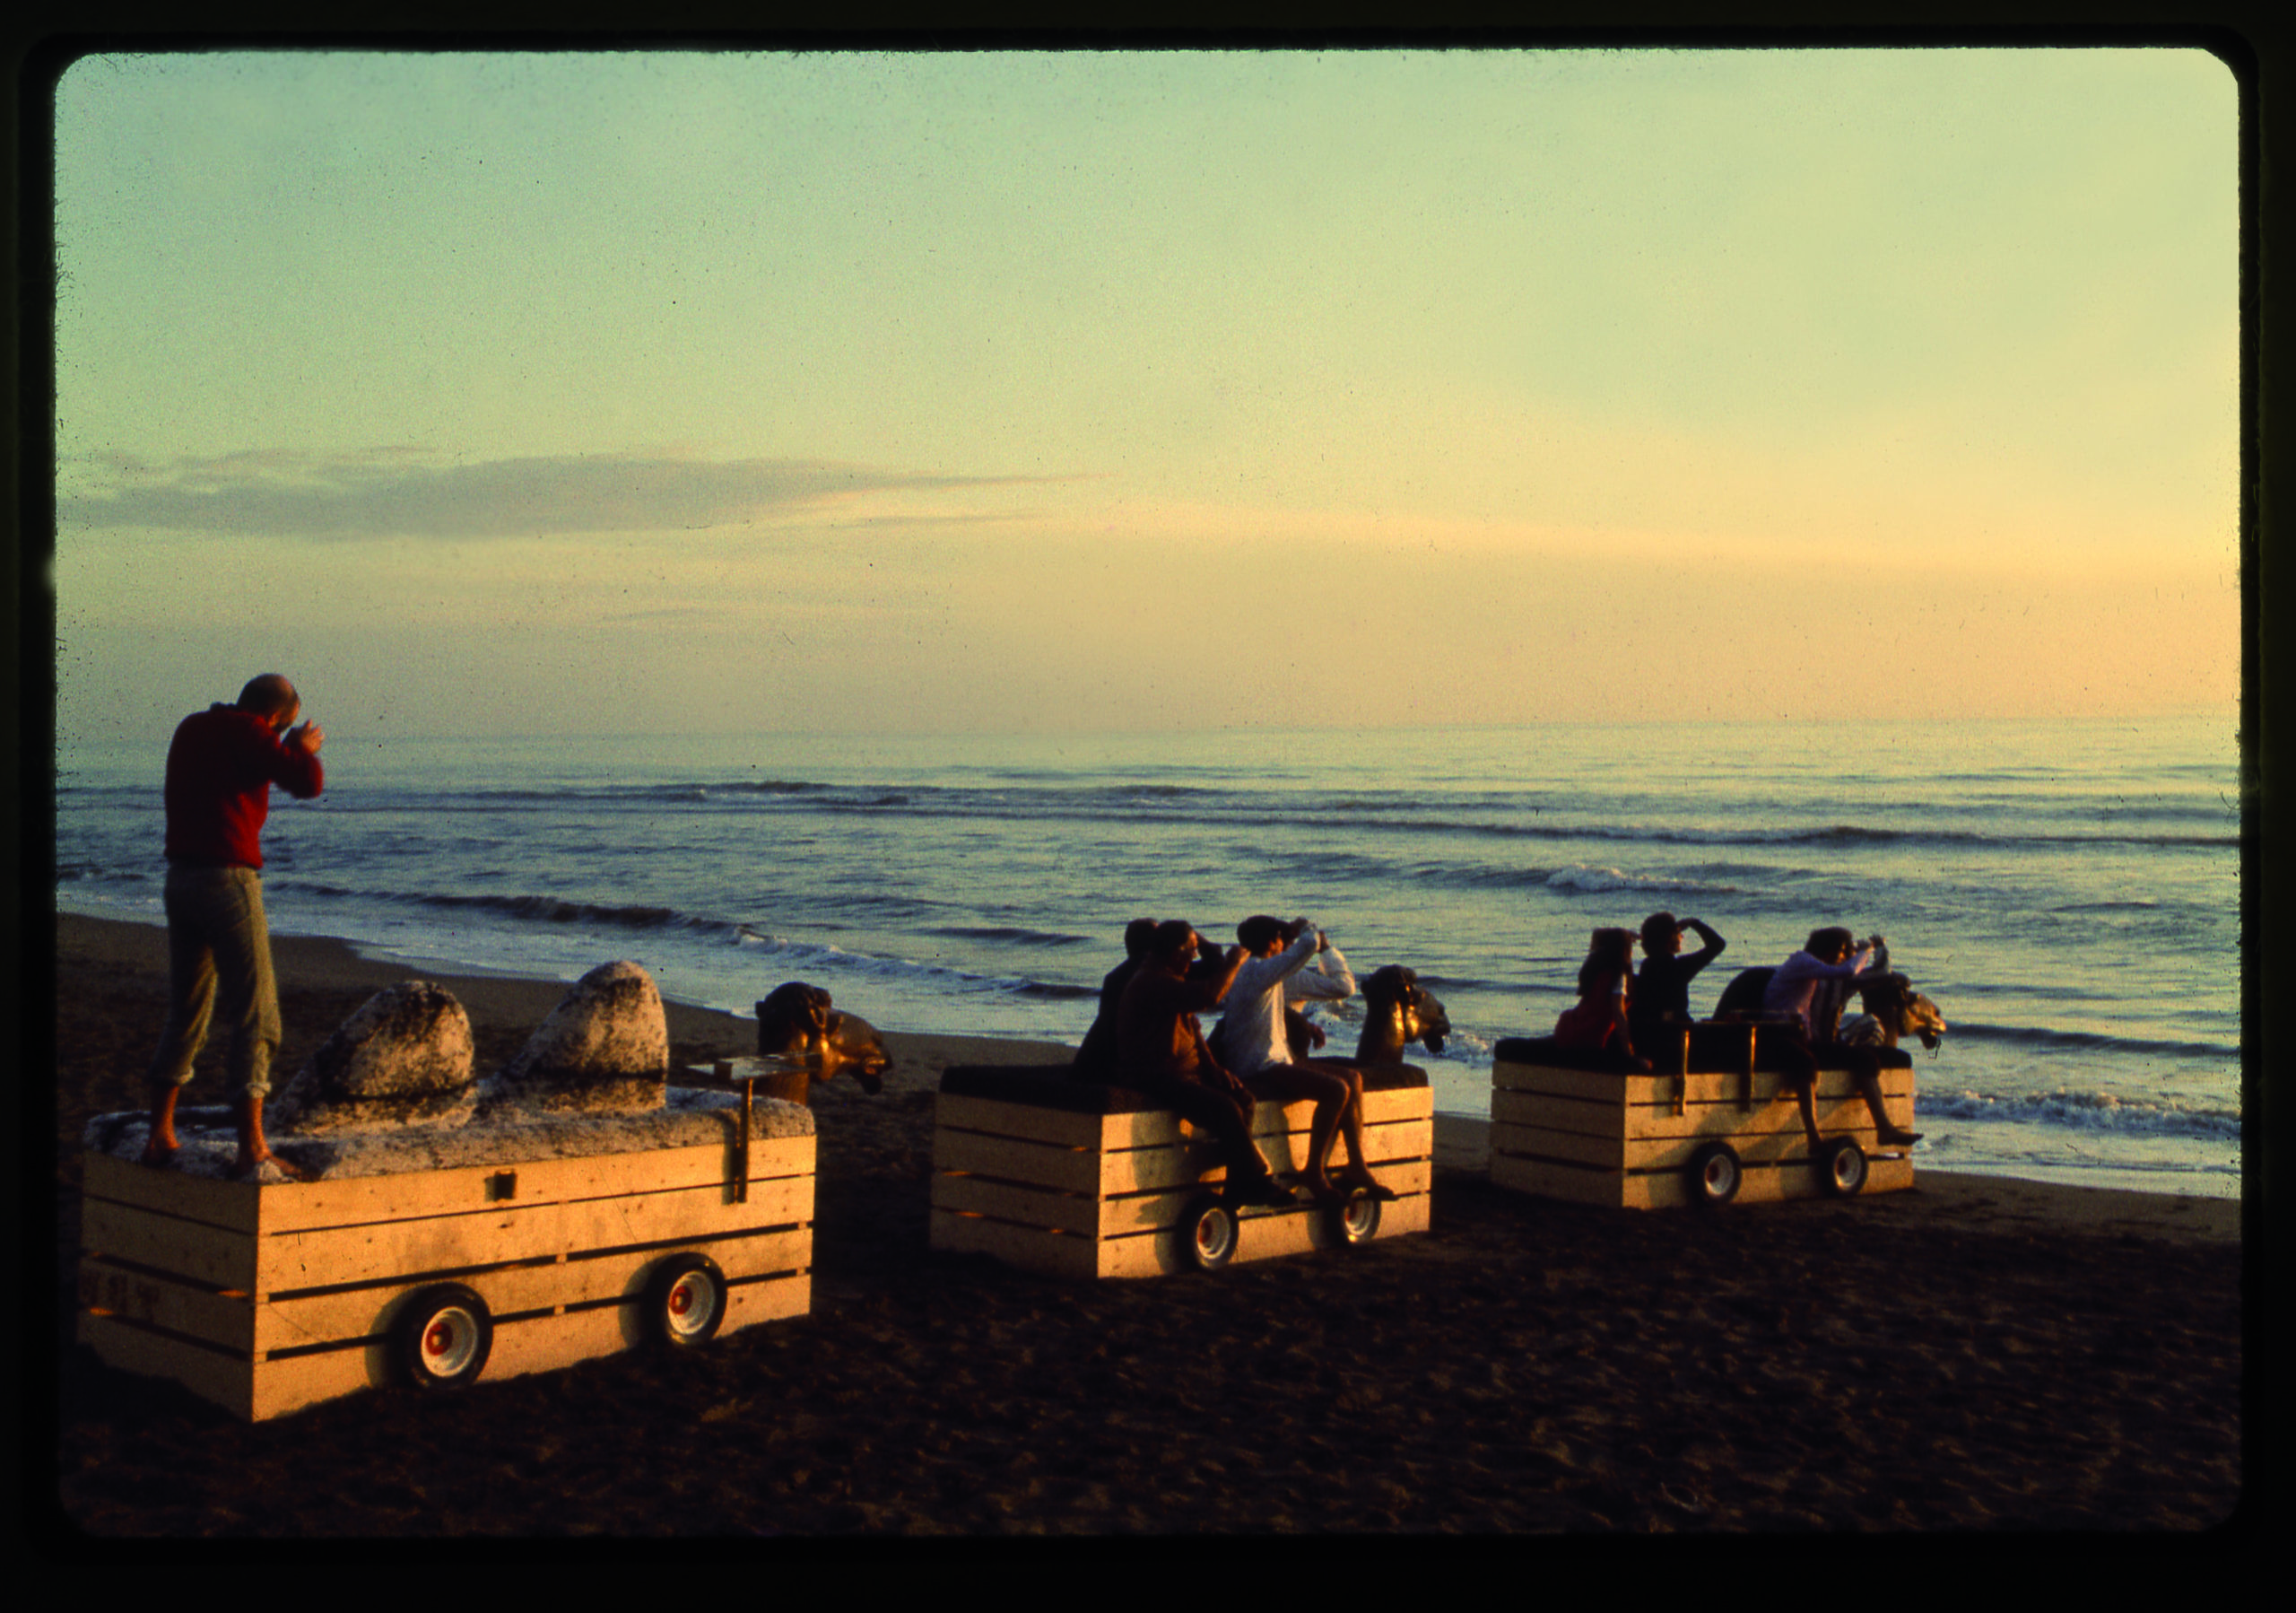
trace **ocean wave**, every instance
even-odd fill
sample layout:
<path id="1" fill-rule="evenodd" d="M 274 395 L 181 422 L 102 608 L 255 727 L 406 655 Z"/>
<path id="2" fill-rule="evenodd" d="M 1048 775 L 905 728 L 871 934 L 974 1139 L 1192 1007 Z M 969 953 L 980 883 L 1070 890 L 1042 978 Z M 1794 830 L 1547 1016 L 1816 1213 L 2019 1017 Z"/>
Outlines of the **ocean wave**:
<path id="1" fill-rule="evenodd" d="M 1919 1100 L 1919 1114 L 1924 1120 L 1948 1120 L 1993 1123 L 2040 1123 L 2089 1131 L 2237 1142 L 2241 1136 L 2241 1115 L 2238 1110 L 2123 1097 L 2112 1094 L 2061 1088 L 2053 1093 L 1995 1097 L 1968 1090 L 1957 1093 L 1925 1091 Z"/>
<path id="2" fill-rule="evenodd" d="M 1094 938 L 1072 933 L 1044 931 L 1013 926 L 946 926 L 929 929 L 926 933 L 961 938 L 994 941 L 1031 946 L 1065 946 L 1086 944 Z"/>
<path id="3" fill-rule="evenodd" d="M 911 988 L 925 987 L 968 994 L 993 994 L 1060 1000 L 1098 998 L 1099 985 L 1074 985 L 1017 976 L 979 974 L 943 964 L 853 952 L 830 943 L 802 941 L 774 934 L 746 924 L 738 926 L 737 945 L 771 957 L 796 972 L 809 967 L 827 969 L 841 974 L 881 979 Z"/>
<path id="4" fill-rule="evenodd" d="M 1990 1025 L 1954 1021 L 1949 1017 L 1948 1042 L 1956 1039 L 2005 1044 L 2047 1051 L 2100 1053 L 2172 1058 L 2238 1059 L 2241 1051 L 2238 1046 L 2207 1042 L 2119 1036 L 2099 1033 L 2062 1030 L 2046 1027 Z"/>
<path id="5" fill-rule="evenodd" d="M 478 895 L 425 894 L 409 899 L 426 908 L 491 912 L 523 920 L 556 925 L 592 922 L 627 929 L 730 929 L 724 922 L 683 913 L 673 908 L 650 905 L 596 903 L 542 895 Z M 318 894 L 354 894 L 330 887 L 317 887 Z"/>
<path id="6" fill-rule="evenodd" d="M 327 801 L 328 809 L 348 813 L 464 813 L 582 806 L 660 809 L 700 805 L 708 810 L 891 814 L 920 817 L 1058 823 L 1114 819 L 1152 823 L 1285 821 L 1314 824 L 1322 836 L 1412 834 L 1506 840 L 1593 841 L 1636 844 L 1827 848 L 2231 847 L 2239 844 L 2238 830 L 2212 833 L 2179 831 L 2001 829 L 1849 823 L 1735 825 L 1713 822 L 1674 825 L 1622 818 L 1620 806 L 1574 794 L 1561 801 L 1505 800 L 1477 810 L 1484 797 L 1436 806 L 1421 796 L 1399 792 L 1387 799 L 1361 793 L 1323 798 L 1236 784 L 1090 782 L 1061 787 L 1030 785 L 835 784 L 808 780 L 735 780 L 702 779 L 647 783 L 483 788 L 453 791 L 383 789 Z"/>

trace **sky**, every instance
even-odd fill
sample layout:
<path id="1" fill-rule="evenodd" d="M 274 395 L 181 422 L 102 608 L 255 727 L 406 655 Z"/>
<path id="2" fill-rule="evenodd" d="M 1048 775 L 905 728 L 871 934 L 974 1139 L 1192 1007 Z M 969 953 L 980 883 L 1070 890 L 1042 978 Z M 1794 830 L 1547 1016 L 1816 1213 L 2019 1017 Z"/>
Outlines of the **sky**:
<path id="1" fill-rule="evenodd" d="M 2167 48 L 976 53 L 217 53 L 85 57 L 56 84 L 57 732 L 63 741 L 143 742 L 261 670 L 286 672 L 334 737 L 639 732 L 1036 732 L 2234 711 L 2239 671 L 2237 82 L 2205 52 Z"/>

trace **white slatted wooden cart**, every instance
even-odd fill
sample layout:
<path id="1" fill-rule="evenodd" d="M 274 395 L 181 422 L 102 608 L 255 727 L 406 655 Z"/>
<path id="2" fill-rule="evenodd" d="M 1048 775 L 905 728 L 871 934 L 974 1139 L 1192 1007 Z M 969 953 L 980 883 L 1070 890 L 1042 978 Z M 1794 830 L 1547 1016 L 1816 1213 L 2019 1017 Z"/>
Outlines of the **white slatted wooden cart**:
<path id="1" fill-rule="evenodd" d="M 1806 1142 L 1795 1094 L 1774 1069 L 1755 1068 L 1753 1026 L 1703 1024 L 1671 1073 L 1622 1074 L 1577 1068 L 1546 1039 L 1503 1039 L 1494 1049 L 1490 1174 L 1495 1186 L 1550 1197 L 1619 1208 L 1647 1208 L 1900 1190 L 1913 1186 L 1914 1166 L 1905 1149 L 1880 1147 L 1870 1113 L 1846 1069 L 1821 1069 L 1813 1093 L 1814 1113 L 1828 1147 L 1814 1158 Z M 1911 1129 L 1915 1105 L 1915 1075 L 1906 1052 L 1888 1050 L 1880 1074 L 1884 1106 L 1893 1125 Z"/>
<path id="2" fill-rule="evenodd" d="M 357 1143 L 335 1144 L 319 1181 L 257 1184 L 150 1168 L 91 1147 L 83 1161 L 79 1337 L 115 1368 L 171 1379 L 243 1417 L 257 1421 L 356 1391 L 396 1383 L 443 1389 L 552 1368 L 647 1342 L 676 1347 L 810 1308 L 815 1147 L 809 1112 L 761 1099 L 769 1121 L 745 1148 L 735 1110 L 702 1106 L 673 1114 L 588 1117 L 468 1128 L 446 1135 L 438 1152 L 488 1155 L 483 1162 L 408 1169 L 363 1169 Z"/>
<path id="3" fill-rule="evenodd" d="M 936 1100 L 930 1241 L 935 1249 L 987 1253 L 1022 1269 L 1054 1276 L 1089 1278 L 1149 1277 L 1427 1231 L 1434 1149 L 1431 1093 L 1422 1070 L 1401 1064 L 1370 1070 L 1365 1095 L 1365 1140 L 1376 1177 L 1399 1197 L 1383 1206 L 1358 1197 L 1337 1214 L 1309 1207 L 1215 1214 L 1209 1209 L 1226 1174 L 1215 1144 L 1135 1092 L 1074 1081 L 1063 1068 L 960 1066 L 946 1070 Z M 1255 1112 L 1254 1138 L 1278 1173 L 1304 1168 L 1313 1104 L 1267 1100 Z M 1335 1166 L 1346 1156 L 1341 1141 L 1334 1146 Z"/>

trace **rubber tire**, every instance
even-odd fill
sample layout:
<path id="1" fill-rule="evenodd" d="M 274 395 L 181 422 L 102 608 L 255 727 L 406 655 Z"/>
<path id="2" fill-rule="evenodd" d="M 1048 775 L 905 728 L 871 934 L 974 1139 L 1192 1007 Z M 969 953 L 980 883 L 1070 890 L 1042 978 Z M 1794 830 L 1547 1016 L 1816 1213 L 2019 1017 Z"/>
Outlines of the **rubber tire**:
<path id="1" fill-rule="evenodd" d="M 1743 1165 L 1735 1149 L 1727 1143 L 1717 1141 L 1704 1144 L 1695 1151 L 1685 1172 L 1693 1204 L 1719 1208 L 1735 1199 L 1744 1180 Z"/>
<path id="2" fill-rule="evenodd" d="M 1238 1246 L 1239 1219 L 1235 1211 L 1214 1195 L 1202 1195 L 1190 1202 L 1178 1226 L 1185 1255 L 1197 1269 L 1209 1272 L 1222 1269 L 1232 1261 Z"/>
<path id="3" fill-rule="evenodd" d="M 491 1313 L 482 1296 L 464 1284 L 441 1284 L 422 1289 L 405 1300 L 390 1329 L 391 1352 L 401 1380 L 425 1391 L 465 1388 L 479 1377 L 491 1354 L 493 1329 Z M 467 1327 L 468 1334 L 457 1338 L 457 1331 Z"/>
<path id="4" fill-rule="evenodd" d="M 705 1255 L 687 1253 L 670 1256 L 655 1266 L 649 1274 L 644 1303 L 647 1327 L 654 1344 L 667 1349 L 694 1348 L 711 1340 L 718 1331 L 727 1312 L 728 1285 L 721 1269 Z M 689 1301 L 706 1283 L 711 1302 L 707 1314 L 695 1321 L 678 1307 L 682 1297 Z"/>
<path id="5" fill-rule="evenodd" d="M 1335 1242 L 1344 1246 L 1354 1246 L 1369 1242 L 1376 1236 L 1381 1221 L 1382 1202 L 1358 1188 L 1326 1212 L 1327 1225 Z"/>
<path id="6" fill-rule="evenodd" d="M 1853 1138 L 1840 1138 L 1825 1146 L 1818 1155 L 1821 1183 L 1831 1196 L 1845 1198 L 1855 1196 L 1865 1185 L 1870 1171 L 1866 1153 Z"/>

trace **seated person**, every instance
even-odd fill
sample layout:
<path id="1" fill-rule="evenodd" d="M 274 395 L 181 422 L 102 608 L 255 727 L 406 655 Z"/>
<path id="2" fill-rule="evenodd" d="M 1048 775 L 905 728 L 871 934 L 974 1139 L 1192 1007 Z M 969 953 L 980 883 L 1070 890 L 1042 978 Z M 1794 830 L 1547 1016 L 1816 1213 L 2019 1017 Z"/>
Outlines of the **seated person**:
<path id="1" fill-rule="evenodd" d="M 1777 1042 L 1781 1077 L 1795 1088 L 1805 1130 L 1813 1154 L 1823 1142 L 1814 1118 L 1813 1090 L 1817 1069 L 1825 1063 L 1848 1068 L 1868 1108 L 1881 1145 L 1909 1147 L 1921 1134 L 1898 1128 L 1888 1119 L 1880 1088 L 1878 1055 L 1873 1047 L 1843 1045 L 1834 1039 L 1842 1005 L 1878 950 L 1883 961 L 1874 973 L 1887 975 L 1886 953 L 1879 935 L 1857 945 L 1849 929 L 1831 927 L 1811 931 L 1804 949 L 1791 955 L 1774 973 L 1763 996 L 1763 1013 L 1793 1017 Z"/>
<path id="2" fill-rule="evenodd" d="M 1344 959 L 1307 918 L 1297 919 L 1289 926 L 1268 915 L 1255 915 L 1237 926 L 1240 949 L 1247 955 L 1228 991 L 1222 1024 L 1226 1053 L 1238 1072 L 1286 1100 L 1307 1098 L 1314 1102 L 1308 1157 L 1301 1179 L 1318 1203 L 1337 1203 L 1357 1190 L 1384 1202 L 1397 1197 L 1371 1176 L 1362 1135 L 1362 1075 L 1352 1063 L 1298 1057 L 1287 1029 L 1286 997 L 1336 1002 L 1353 994 L 1355 982 Z M 1328 1162 L 1336 1135 L 1344 1133 L 1351 1164 L 1336 1184 L 1328 1176 Z M 1311 958 L 1318 965 L 1312 972 L 1303 967 Z"/>
<path id="3" fill-rule="evenodd" d="M 1666 1033 L 1670 1027 L 1688 1024 L 1692 1019 L 1687 1002 L 1691 980 L 1726 948 L 1724 937 L 1695 917 L 1680 919 L 1663 911 L 1648 917 L 1640 929 L 1644 959 L 1635 981 L 1631 1000 L 1630 1026 L 1633 1043 L 1653 1057 L 1663 1057 L 1675 1039 Z M 1695 929 L 1702 943 L 1700 950 L 1684 956 L 1681 953 L 1683 929 Z"/>
<path id="4" fill-rule="evenodd" d="M 1071 1064 L 1070 1074 L 1077 1079 L 1106 1084 L 1113 1079 L 1113 1061 L 1110 1050 L 1118 1006 L 1126 985 L 1140 967 L 1159 922 L 1152 918 L 1136 918 L 1127 925 L 1124 937 L 1126 959 L 1103 978 L 1097 1015 Z"/>
<path id="5" fill-rule="evenodd" d="M 1578 984 L 1580 1000 L 1559 1017 L 1553 1034 L 1555 1044 L 1568 1050 L 1597 1055 L 1602 1067 L 1617 1071 L 1649 1072 L 1651 1061 L 1636 1054 L 1631 1030 L 1632 951 L 1636 937 L 1631 929 L 1605 928 L 1594 930 L 1589 954 L 1579 968 Z"/>
<path id="6" fill-rule="evenodd" d="M 1109 1041 L 1115 1083 L 1139 1091 L 1216 1138 L 1228 1169 L 1224 1198 L 1230 1205 L 1289 1206 L 1295 1201 L 1292 1190 L 1277 1182 L 1249 1134 L 1254 1099 L 1243 1083 L 1219 1064 L 1205 1045 L 1197 1012 L 1221 1002 L 1246 956 L 1241 946 L 1214 969 L 1190 975 L 1200 938 L 1186 920 L 1160 923 L 1148 942 L 1142 963 L 1121 991 Z"/>

